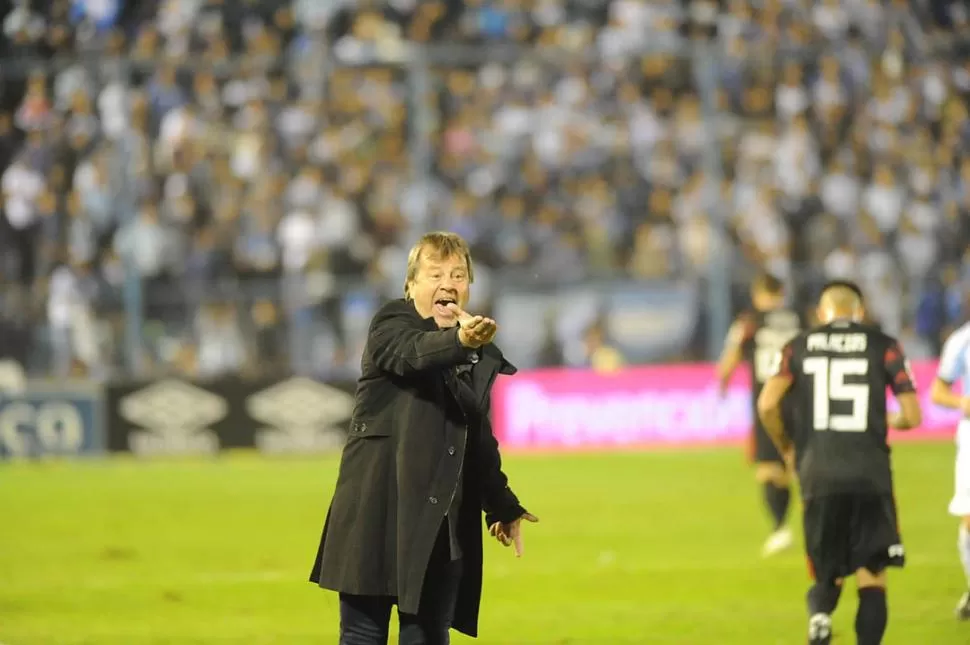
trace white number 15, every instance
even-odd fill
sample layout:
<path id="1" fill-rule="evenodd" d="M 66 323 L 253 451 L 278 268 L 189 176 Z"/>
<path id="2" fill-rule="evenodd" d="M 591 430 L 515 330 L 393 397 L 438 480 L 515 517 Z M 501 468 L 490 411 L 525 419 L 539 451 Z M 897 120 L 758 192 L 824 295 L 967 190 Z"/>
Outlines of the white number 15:
<path id="1" fill-rule="evenodd" d="M 861 358 L 844 358 L 810 357 L 803 360 L 803 371 L 814 379 L 813 415 L 815 431 L 864 432 L 868 429 L 868 420 L 870 389 L 867 384 L 846 384 L 845 377 L 849 375 L 866 376 L 869 370 L 869 361 Z M 851 414 L 830 414 L 830 405 L 832 401 L 851 401 Z"/>

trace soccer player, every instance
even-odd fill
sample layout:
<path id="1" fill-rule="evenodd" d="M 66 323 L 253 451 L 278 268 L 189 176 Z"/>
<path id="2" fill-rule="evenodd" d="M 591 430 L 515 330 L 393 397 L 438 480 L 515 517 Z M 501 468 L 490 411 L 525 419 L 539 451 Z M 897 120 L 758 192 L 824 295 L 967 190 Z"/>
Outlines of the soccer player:
<path id="1" fill-rule="evenodd" d="M 783 283 L 773 276 L 766 274 L 756 279 L 752 286 L 751 297 L 754 310 L 741 315 L 731 327 L 717 369 L 720 391 L 723 396 L 733 373 L 742 362 L 748 362 L 752 375 L 752 409 L 754 420 L 751 445 L 755 464 L 755 478 L 763 489 L 764 499 L 773 523 L 773 530 L 763 545 L 763 555 L 770 556 L 790 547 L 793 541 L 792 532 L 786 525 L 790 500 L 791 475 L 772 441 L 767 435 L 756 414 L 756 402 L 764 382 L 769 376 L 773 361 L 784 344 L 800 332 L 800 317 L 793 311 L 785 308 L 785 292 Z"/>
<path id="2" fill-rule="evenodd" d="M 958 549 L 969 586 L 970 582 L 970 355 L 970 323 L 966 323 L 949 336 L 944 344 L 936 378 L 931 388 L 931 399 L 935 404 L 963 411 L 963 418 L 957 429 L 957 453 L 954 495 L 949 506 L 949 513 L 962 519 L 959 528 Z M 957 617 L 962 620 L 970 620 L 970 591 L 962 595 L 956 610 Z M 960 392 L 955 389 L 956 381 L 961 381 Z"/>
<path id="3" fill-rule="evenodd" d="M 854 283 L 838 281 L 827 284 L 820 297 L 818 312 L 820 325 L 805 331 L 786 345 L 778 359 L 777 373 L 766 381 L 758 401 L 758 411 L 763 425 L 787 460 L 795 462 L 802 490 L 805 544 L 814 583 L 808 594 L 810 645 L 828 645 L 831 641 L 831 615 L 837 606 L 844 577 L 856 575 L 859 599 L 855 623 L 858 645 L 880 645 L 887 625 L 886 570 L 889 566 L 903 567 L 905 555 L 898 530 L 887 428 L 906 430 L 920 425 L 921 412 L 912 377 L 898 341 L 862 322 L 864 313 L 862 293 Z M 782 398 L 790 391 L 801 414 L 786 429 L 780 408 Z M 886 387 L 893 389 L 901 411 L 887 416 Z"/>

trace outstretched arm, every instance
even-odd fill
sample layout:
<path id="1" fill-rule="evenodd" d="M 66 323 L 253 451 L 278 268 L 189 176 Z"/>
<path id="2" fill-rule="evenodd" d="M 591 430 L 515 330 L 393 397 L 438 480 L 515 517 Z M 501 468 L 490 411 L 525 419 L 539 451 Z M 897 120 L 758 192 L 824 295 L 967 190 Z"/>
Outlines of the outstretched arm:
<path id="1" fill-rule="evenodd" d="M 468 350 L 461 345 L 458 336 L 458 327 L 444 330 L 429 331 L 421 327 L 420 319 L 409 309 L 410 305 L 395 302 L 384 306 L 374 317 L 369 332 L 368 349 L 375 364 L 380 370 L 400 376 L 410 376 L 424 371 L 454 366 L 466 360 Z"/>
<path id="2" fill-rule="evenodd" d="M 368 347 L 373 360 L 380 370 L 401 376 L 407 376 L 429 370 L 454 366 L 466 360 L 468 351 L 491 342 L 497 331 L 497 324 L 489 318 L 468 314 L 452 303 L 451 308 L 459 316 L 459 324 L 451 329 L 430 331 L 424 328 L 409 304 L 397 301 L 384 306 L 374 317 L 369 333 Z"/>

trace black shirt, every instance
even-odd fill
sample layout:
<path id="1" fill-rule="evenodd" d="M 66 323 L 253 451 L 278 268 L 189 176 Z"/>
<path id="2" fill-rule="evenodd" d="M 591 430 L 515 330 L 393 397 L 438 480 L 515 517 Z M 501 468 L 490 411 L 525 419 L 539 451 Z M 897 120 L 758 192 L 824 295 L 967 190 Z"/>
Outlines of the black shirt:
<path id="1" fill-rule="evenodd" d="M 787 344 L 782 352 L 779 373 L 793 379 L 789 395 L 795 398 L 800 415 L 787 428 L 795 445 L 797 466 L 804 498 L 842 493 L 891 494 L 893 486 L 887 420 L 887 387 L 897 394 L 915 392 L 915 386 L 904 355 L 897 340 L 871 326 L 848 321 L 837 321 L 805 331 Z"/>
<path id="2" fill-rule="evenodd" d="M 756 425 L 763 430 L 757 412 L 757 401 L 764 384 L 773 373 L 778 355 L 786 344 L 801 332 L 801 319 L 797 313 L 787 308 L 780 308 L 766 311 L 753 311 L 741 317 L 742 331 L 742 355 L 750 367 L 752 376 L 752 410 Z"/>

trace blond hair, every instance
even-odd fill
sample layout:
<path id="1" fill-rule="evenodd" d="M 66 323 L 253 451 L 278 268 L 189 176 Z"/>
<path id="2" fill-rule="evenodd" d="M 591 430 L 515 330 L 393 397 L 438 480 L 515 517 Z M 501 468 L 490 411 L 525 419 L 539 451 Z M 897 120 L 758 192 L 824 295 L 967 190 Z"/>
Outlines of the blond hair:
<path id="1" fill-rule="evenodd" d="M 422 256 L 437 260 L 442 260 L 456 256 L 464 259 L 467 267 L 469 285 L 474 281 L 474 270 L 469 247 L 466 241 L 458 234 L 442 231 L 428 232 L 420 238 L 411 249 L 408 256 L 406 276 L 404 284 L 404 298 L 410 298 L 409 289 L 409 284 L 415 280 L 419 269 Z"/>

